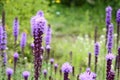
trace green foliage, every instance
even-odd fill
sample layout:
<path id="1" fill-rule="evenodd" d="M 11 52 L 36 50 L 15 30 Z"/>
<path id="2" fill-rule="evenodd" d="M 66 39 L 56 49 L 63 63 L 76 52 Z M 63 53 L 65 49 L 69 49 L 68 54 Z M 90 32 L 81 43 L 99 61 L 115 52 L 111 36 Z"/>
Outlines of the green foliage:
<path id="1" fill-rule="evenodd" d="M 115 26 L 115 31 L 116 29 L 115 17 L 116 11 L 119 7 L 120 3 L 118 3 L 118 0 L 111 1 L 109 0 L 96 0 L 94 4 L 89 3 L 91 4 L 86 3 L 86 0 L 72 0 L 71 4 L 69 0 L 61 0 L 62 2 L 61 1 L 62 4 L 71 5 L 80 5 L 80 7 L 66 7 L 60 4 L 54 4 L 50 6 L 49 5 L 49 1 L 47 0 L 2 0 L 2 3 L 0 0 L 0 8 L 1 12 L 3 8 L 4 7 L 6 14 L 6 28 L 8 36 L 8 51 L 7 49 L 8 57 L 8 66 L 12 67 L 13 65 L 14 41 L 13 43 L 13 39 L 14 40 L 12 33 L 13 19 L 17 16 L 20 22 L 20 32 L 17 44 L 17 51 L 20 55 L 21 56 L 22 55 L 20 47 L 20 37 L 22 32 L 26 32 L 27 34 L 27 45 L 25 48 L 25 57 L 28 57 L 26 58 L 20 57 L 18 64 L 17 71 L 17 75 L 15 75 L 15 77 L 20 79 L 21 80 L 23 79 L 21 73 L 25 70 L 27 70 L 31 72 L 30 80 L 33 80 L 34 73 L 33 62 L 33 55 L 31 50 L 30 45 L 33 41 L 33 39 L 30 33 L 31 33 L 30 28 L 30 20 L 33 15 L 35 15 L 38 10 L 43 10 L 46 18 L 51 25 L 52 27 L 52 35 L 51 53 L 51 57 L 55 58 L 55 63 L 59 63 L 59 70 L 61 67 L 62 63 L 63 63 L 70 60 L 69 52 L 72 51 L 73 53 L 72 65 L 74 65 L 75 66 L 76 74 L 79 74 L 79 68 L 82 68 L 82 72 L 86 70 L 87 64 L 87 60 L 88 52 L 91 52 L 94 57 L 94 43 L 93 39 L 94 35 L 94 27 L 98 25 L 98 38 L 99 36 L 98 41 L 100 41 L 101 46 L 100 57 L 98 63 L 98 69 L 99 67 L 98 73 L 97 80 L 101 80 L 105 79 L 105 59 L 106 52 L 105 50 L 106 48 L 104 44 L 105 38 L 101 38 L 101 34 L 103 37 L 105 33 L 105 7 L 109 5 L 111 5 L 112 6 L 114 11 L 113 12 L 112 22 L 113 22 Z M 92 70 L 94 70 L 94 58 L 93 56 L 92 59 Z M 43 65 L 43 69 L 47 68 L 46 67 L 46 63 L 44 61 Z M 61 77 L 58 72 L 56 76 L 59 80 Z M 114 44 L 113 54 L 114 53 L 116 53 L 116 49 Z M 22 63 L 24 59 L 26 63 L 25 67 Z M 72 76 L 72 80 L 74 80 L 77 78 Z M 48 66 L 49 72 L 50 75 L 50 65 Z M 104 62 L 104 64 L 101 64 L 101 62 Z M 105 2 L 105 3 L 102 2 L 106 1 Z M 42 77 L 43 79 L 43 74 Z"/>

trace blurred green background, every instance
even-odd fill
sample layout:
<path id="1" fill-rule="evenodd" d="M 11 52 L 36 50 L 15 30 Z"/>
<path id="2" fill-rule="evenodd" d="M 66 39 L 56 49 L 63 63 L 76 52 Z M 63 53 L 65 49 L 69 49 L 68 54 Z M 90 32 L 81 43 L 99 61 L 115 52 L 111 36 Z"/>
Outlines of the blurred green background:
<path id="1" fill-rule="evenodd" d="M 42 10 L 44 11 L 45 17 L 52 28 L 52 41 L 51 48 L 52 46 L 51 53 L 51 57 L 53 57 L 56 59 L 57 63 L 62 63 L 66 61 L 69 61 L 69 52 L 72 51 L 73 53 L 73 63 L 71 63 L 79 68 L 80 67 L 86 68 L 87 66 L 87 53 L 90 52 L 94 53 L 94 29 L 97 25 L 98 27 L 98 41 L 100 41 L 101 47 L 105 48 L 104 44 L 105 38 L 105 27 L 106 29 L 105 20 L 105 8 L 110 5 L 113 9 L 112 14 L 112 22 L 114 25 L 115 31 L 114 31 L 116 34 L 116 12 L 120 7 L 120 0 L 0 0 L 0 14 L 2 14 L 2 10 L 4 9 L 6 13 L 6 28 L 8 36 L 8 53 L 12 53 L 12 54 L 9 55 L 13 55 L 13 50 L 14 46 L 13 47 L 14 41 L 13 43 L 14 37 L 13 39 L 12 31 L 13 21 L 15 17 L 18 17 L 20 24 L 20 33 L 18 43 L 18 51 L 20 54 L 20 49 L 19 44 L 20 40 L 20 36 L 22 32 L 26 32 L 27 34 L 27 46 L 25 49 L 25 55 L 28 59 L 29 62 L 33 61 L 33 57 L 30 48 L 30 44 L 31 44 L 33 40 L 31 34 L 30 20 L 32 16 L 33 16 L 38 12 L 36 11 Z M 102 54 L 100 60 L 104 61 L 105 55 L 104 49 L 102 49 L 100 54 Z M 102 65 L 99 64 L 99 68 L 102 70 L 105 70 Z M 102 80 L 100 75 L 99 80 Z M 115 49 L 113 52 L 117 53 L 116 52 Z M 13 62 L 10 59 L 9 62 Z M 93 64 L 95 62 L 92 62 L 92 66 Z"/>

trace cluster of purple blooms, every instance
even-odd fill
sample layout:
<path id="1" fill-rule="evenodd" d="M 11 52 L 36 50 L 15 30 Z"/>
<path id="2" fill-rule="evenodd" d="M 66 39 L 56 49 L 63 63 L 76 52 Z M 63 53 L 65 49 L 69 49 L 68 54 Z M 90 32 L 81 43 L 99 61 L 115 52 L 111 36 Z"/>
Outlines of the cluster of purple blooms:
<path id="1" fill-rule="evenodd" d="M 44 48 L 42 44 L 43 36 L 44 32 L 45 34 L 45 48 L 48 54 L 50 53 L 51 45 L 50 47 L 51 42 L 51 38 L 52 32 L 50 25 L 47 26 L 47 22 L 42 11 L 38 11 L 36 15 L 31 18 L 31 27 L 32 33 L 31 33 L 34 39 L 34 41 L 31 45 L 32 51 L 33 49 L 34 61 L 34 78 L 35 80 L 39 80 L 40 75 L 42 67 L 42 62 L 44 59 L 44 54 L 43 56 Z M 115 73 L 112 69 L 112 60 L 116 57 L 112 54 L 113 42 L 113 33 L 114 28 L 112 23 L 111 22 L 112 13 L 112 9 L 109 5 L 106 9 L 106 29 L 107 27 L 106 34 L 106 40 L 107 52 L 106 59 L 107 63 L 106 68 L 106 79 L 109 80 L 114 80 Z M 90 66 L 90 61 L 89 64 L 89 65 L 86 71 L 85 72 L 80 74 L 79 76 L 79 80 L 96 80 L 97 74 L 97 68 L 98 56 L 100 52 L 100 46 L 99 42 L 95 42 L 94 48 L 95 64 L 95 72 L 92 72 Z M 0 50 L 4 52 L 4 63 L 6 63 L 7 56 L 5 52 L 6 48 L 7 41 L 6 39 L 7 37 L 6 32 L 3 27 L 4 26 L 0 26 Z M 69 78 L 69 74 L 74 72 L 74 66 L 73 66 L 68 62 L 67 62 L 62 65 L 61 70 L 62 71 L 64 76 L 64 80 L 70 80 Z M 12 76 L 14 72 L 15 75 L 16 70 L 16 66 L 19 56 L 19 55 L 16 51 L 13 56 L 14 58 L 14 70 L 10 68 L 8 68 L 6 69 L 6 73 L 8 77 L 8 80 L 11 80 L 11 76 Z M 18 38 L 19 32 L 19 23 L 18 18 L 15 18 L 14 22 L 13 23 L 13 33 L 15 42 L 15 46 L 17 44 L 16 42 Z M 21 41 L 20 43 L 21 51 L 24 52 L 24 49 L 26 45 L 27 39 L 27 35 L 24 31 L 21 36 Z M 58 68 L 58 64 L 54 64 L 54 60 L 52 57 L 50 60 L 50 64 L 51 64 L 53 68 L 53 64 L 54 65 L 55 75 L 56 73 Z M 28 78 L 30 75 L 31 74 L 27 71 L 24 71 L 22 74 L 24 80 L 28 80 Z M 116 20 L 119 25 L 120 23 L 120 8 L 117 12 L 117 18 Z M 45 78 L 46 78 L 48 73 L 48 69 L 45 69 L 41 72 L 43 73 Z M 89 57 L 89 61 L 91 59 L 91 57 Z M 92 53 L 88 54 L 91 55 L 91 54 Z M 120 57 L 119 54 L 118 57 Z M 50 58 L 48 57 L 47 57 L 48 59 Z M 52 73 L 52 68 L 51 71 Z"/>
<path id="2" fill-rule="evenodd" d="M 87 68 L 86 72 L 82 73 L 79 77 L 79 80 L 96 80 L 96 74 L 90 71 L 90 68 Z"/>

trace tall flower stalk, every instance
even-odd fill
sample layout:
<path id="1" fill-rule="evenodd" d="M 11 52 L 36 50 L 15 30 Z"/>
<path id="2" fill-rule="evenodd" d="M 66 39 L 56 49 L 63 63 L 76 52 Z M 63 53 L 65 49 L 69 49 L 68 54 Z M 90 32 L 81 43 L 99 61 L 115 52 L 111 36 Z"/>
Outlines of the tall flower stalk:
<path id="1" fill-rule="evenodd" d="M 96 74 L 92 72 L 91 72 L 90 68 L 87 68 L 86 72 L 83 73 L 79 75 L 79 80 L 96 80 Z"/>
<path id="2" fill-rule="evenodd" d="M 113 58 L 114 60 L 114 55 L 112 53 L 108 53 L 106 56 L 107 65 L 106 74 L 106 80 L 109 80 L 110 78 L 109 74 L 110 74 L 112 62 Z"/>
<path id="3" fill-rule="evenodd" d="M 16 46 L 19 33 L 19 22 L 17 17 L 16 17 L 13 22 L 13 30 L 14 42 L 15 47 L 14 47 L 16 51 Z"/>
<path id="4" fill-rule="evenodd" d="M 120 75 L 119 71 L 120 73 L 120 46 L 118 49 L 118 55 L 116 56 L 115 65 L 115 71 L 117 71 L 117 76 L 119 79 L 119 73 Z"/>
<path id="5" fill-rule="evenodd" d="M 88 66 L 90 69 L 91 65 L 91 53 L 89 51 L 88 56 Z"/>
<path id="6" fill-rule="evenodd" d="M 26 45 L 27 37 L 27 35 L 24 31 L 21 36 L 21 42 L 20 43 L 21 51 L 24 57 L 24 49 Z"/>
<path id="7" fill-rule="evenodd" d="M 109 5 L 107 8 L 106 6 L 106 39 L 105 46 L 107 44 L 108 32 L 108 28 L 111 23 L 112 13 L 112 9 Z"/>
<path id="8" fill-rule="evenodd" d="M 6 71 L 7 76 L 7 80 L 11 80 L 11 77 L 13 73 L 13 69 L 9 68 L 7 68 Z"/>
<path id="9" fill-rule="evenodd" d="M 17 52 L 15 53 L 14 54 L 14 74 L 16 72 L 16 68 L 17 62 L 19 55 Z"/>
<path id="10" fill-rule="evenodd" d="M 6 55 L 7 57 L 6 53 L 6 49 L 7 41 L 7 36 L 5 26 L 5 11 L 3 11 L 2 14 L 2 25 L 0 29 L 1 33 L 0 31 L 0 39 L 1 37 L 0 41 L 1 39 L 0 44 L 1 56 L 3 61 L 2 62 L 2 67 L 3 69 L 2 70 L 3 72 L 2 72 L 4 76 L 4 71 L 5 73 L 4 69 L 5 70 L 7 58 Z"/>
<path id="11" fill-rule="evenodd" d="M 94 49 L 95 59 L 95 73 L 97 73 L 97 69 L 98 57 L 100 49 L 100 46 L 98 42 L 96 42 L 95 45 Z"/>
<path id="12" fill-rule="evenodd" d="M 68 75 L 69 77 L 69 73 L 72 73 L 72 66 L 67 62 L 63 64 L 61 69 L 62 69 L 63 74 L 64 72 L 64 80 L 69 80 Z"/>
<path id="13" fill-rule="evenodd" d="M 50 52 L 51 46 L 50 48 L 51 38 L 51 32 L 52 34 L 50 23 L 46 29 L 45 38 L 46 49 L 47 57 L 46 56 L 47 60 L 47 62 L 50 56 Z"/>
<path id="14" fill-rule="evenodd" d="M 120 9 L 118 9 L 116 16 L 117 28 L 117 49 L 119 44 L 119 39 L 120 27 Z"/>
<path id="15" fill-rule="evenodd" d="M 28 80 L 28 78 L 30 75 L 31 74 L 27 71 L 24 71 L 22 74 L 22 75 L 24 79 L 24 80 Z"/>
<path id="16" fill-rule="evenodd" d="M 107 45 L 108 53 L 112 53 L 113 41 L 113 30 L 114 28 L 112 23 L 111 23 L 108 28 L 108 40 Z"/>
<path id="17" fill-rule="evenodd" d="M 47 24 L 45 19 L 44 16 L 43 12 L 41 11 L 40 11 L 35 15 L 37 16 L 34 16 L 31 20 L 31 24 L 35 24 L 31 26 L 33 27 L 34 44 L 34 72 L 35 70 L 34 75 L 34 80 L 39 80 L 40 72 L 41 72 L 42 62 L 42 56 L 43 52 L 42 54 L 43 51 L 41 47 L 42 47 L 42 37 L 44 36 L 42 36 L 46 28 L 46 24 Z"/>

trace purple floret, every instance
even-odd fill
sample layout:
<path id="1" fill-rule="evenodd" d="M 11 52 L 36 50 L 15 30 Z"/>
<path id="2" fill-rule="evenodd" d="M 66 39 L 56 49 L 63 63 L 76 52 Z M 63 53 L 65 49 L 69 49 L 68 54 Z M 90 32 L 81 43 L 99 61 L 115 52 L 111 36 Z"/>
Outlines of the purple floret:
<path id="1" fill-rule="evenodd" d="M 72 66 L 67 62 L 63 64 L 61 70 L 62 68 L 62 72 L 63 72 L 66 73 L 64 72 L 71 73 L 72 71 Z"/>
<path id="2" fill-rule="evenodd" d="M 97 41 L 95 44 L 95 49 L 94 50 L 95 56 L 98 56 L 99 54 L 100 49 L 100 45 Z"/>
<path id="3" fill-rule="evenodd" d="M 36 35 L 38 31 L 37 30 L 38 29 L 44 33 L 46 30 L 47 23 L 46 19 L 42 16 L 37 15 L 31 18 L 31 23 L 32 35 L 35 29 L 36 31 L 35 30 Z"/>
<path id="4" fill-rule="evenodd" d="M 46 28 L 45 39 L 46 46 L 49 45 L 50 45 L 51 41 L 51 34 L 52 36 L 51 32 L 52 33 L 50 25 Z"/>
<path id="5" fill-rule="evenodd" d="M 44 76 L 45 75 L 47 74 L 47 70 L 45 68 L 43 71 Z"/>
<path id="6" fill-rule="evenodd" d="M 108 42 L 107 43 L 108 53 L 112 53 L 113 41 L 113 27 L 114 29 L 112 22 L 109 26 L 108 33 L 108 41 L 107 39 Z"/>
<path id="7" fill-rule="evenodd" d="M 106 60 L 112 60 L 116 57 L 111 53 L 108 53 L 106 56 Z"/>
<path id="8" fill-rule="evenodd" d="M 20 44 L 21 48 L 24 48 L 26 45 L 26 41 L 27 37 L 26 33 L 23 32 L 21 36 L 21 40 Z"/>
<path id="9" fill-rule="evenodd" d="M 51 65 L 52 64 L 54 63 L 54 59 L 52 57 L 50 60 Z"/>
<path id="10" fill-rule="evenodd" d="M 39 15 L 40 17 L 44 17 L 44 15 L 43 11 L 39 10 L 41 11 L 38 11 L 36 15 Z"/>
<path id="11" fill-rule="evenodd" d="M 14 58 L 17 59 L 18 59 L 19 55 L 17 52 L 15 53 L 14 54 Z"/>
<path id="12" fill-rule="evenodd" d="M 15 42 L 16 41 L 19 33 L 19 22 L 17 17 L 16 17 L 13 22 L 13 34 L 15 38 Z"/>
<path id="13" fill-rule="evenodd" d="M 80 73 L 79 80 L 96 80 L 96 74 L 90 71 L 90 68 L 87 68 L 87 71 L 81 74 Z"/>
<path id="14" fill-rule="evenodd" d="M 26 71 L 25 70 L 22 74 L 24 78 L 28 78 L 30 76 L 30 72 Z"/>
<path id="15" fill-rule="evenodd" d="M 116 16 L 116 22 L 119 23 L 120 23 L 120 9 L 118 9 Z"/>
<path id="16" fill-rule="evenodd" d="M 112 9 L 109 5 L 106 9 L 106 24 L 108 27 L 111 22 Z"/>
<path id="17" fill-rule="evenodd" d="M 57 68 L 58 68 L 58 64 L 54 64 L 54 67 Z"/>
<path id="18" fill-rule="evenodd" d="M 6 74 L 8 75 L 12 75 L 13 73 L 13 69 L 9 68 L 6 69 Z"/>

